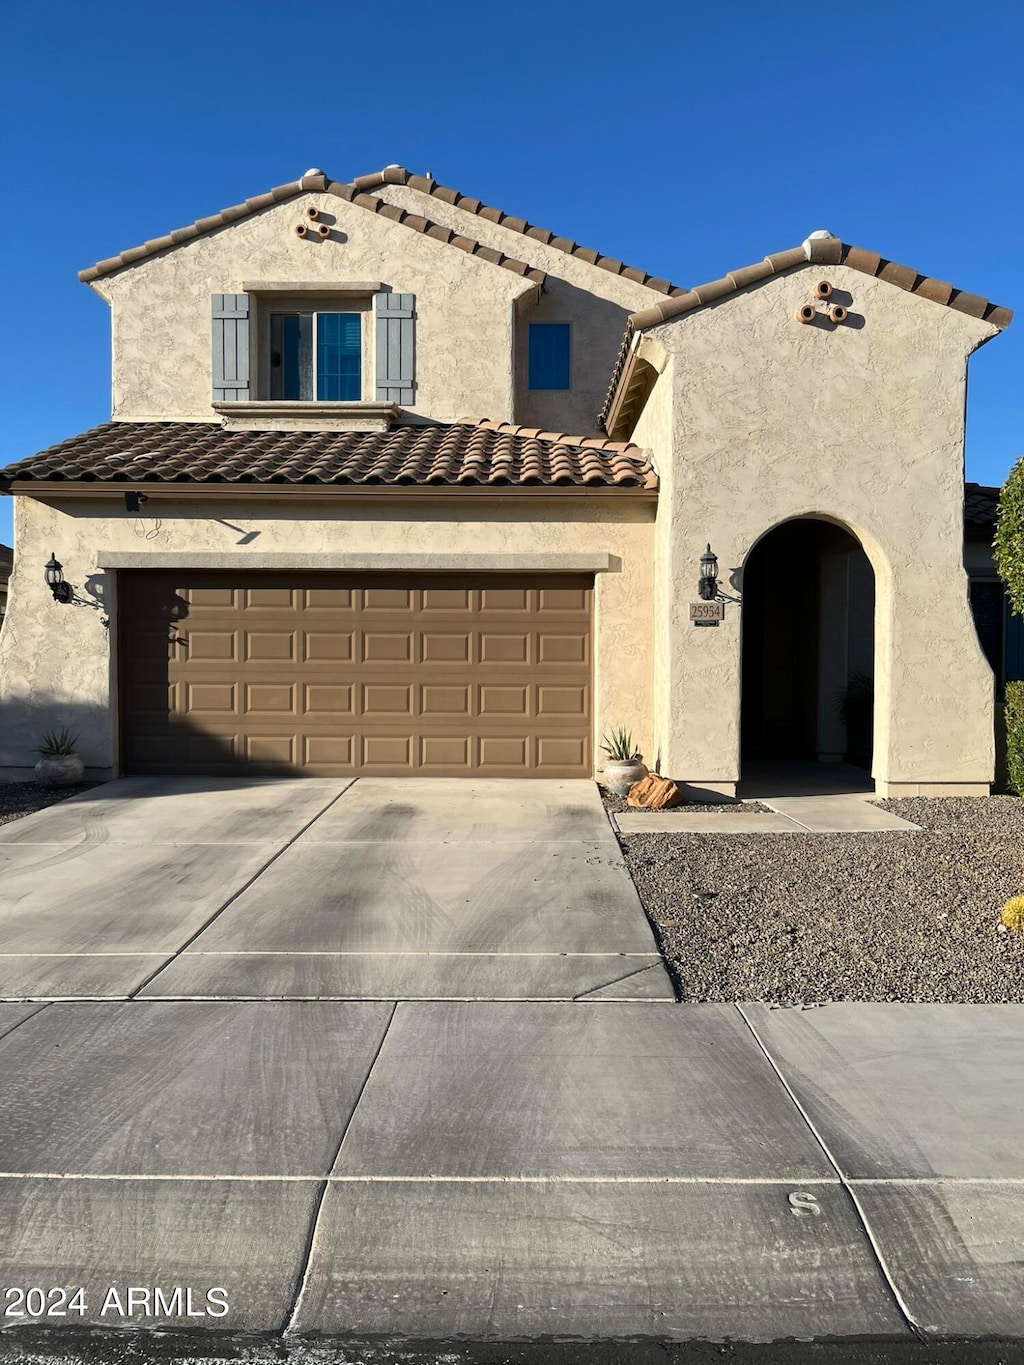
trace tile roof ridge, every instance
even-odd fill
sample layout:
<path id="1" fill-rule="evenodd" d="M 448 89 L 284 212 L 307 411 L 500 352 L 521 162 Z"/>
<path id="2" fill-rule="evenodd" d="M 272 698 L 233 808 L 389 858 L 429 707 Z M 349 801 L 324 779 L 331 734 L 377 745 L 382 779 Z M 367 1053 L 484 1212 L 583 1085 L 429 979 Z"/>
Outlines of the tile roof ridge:
<path id="1" fill-rule="evenodd" d="M 229 207 L 135 247 L 127 249 L 118 254 L 79 271 L 78 279 L 85 284 L 170 249 L 298 195 L 309 189 L 318 188 L 313 182 L 323 178 L 322 174 L 308 172 L 297 180 L 277 186 L 263 194 L 246 199 L 242 204 Z"/>
<path id="2" fill-rule="evenodd" d="M 645 459 L 642 448 L 632 442 L 613 441 L 606 436 L 588 437 L 511 423 L 497 419 L 480 419 L 467 417 L 459 419 L 458 424 L 520 437 L 545 441 L 546 443 L 567 445 L 580 449 L 594 449 L 629 455 L 634 451 L 637 457 Z"/>
<path id="3" fill-rule="evenodd" d="M 629 316 L 597 423 L 604 427 L 612 407 L 635 335 L 696 310 L 768 278 L 807 263 L 840 264 L 882 280 L 915 295 L 992 324 L 1002 330 L 1009 326 L 1013 316 L 1012 310 L 992 303 L 986 298 L 960 290 L 947 283 L 891 261 L 875 253 L 846 243 L 828 232 L 820 231 L 811 234 L 800 246 L 767 255 L 759 262 L 729 271 L 725 276 L 695 287 L 680 295 L 660 302 Z"/>
<path id="4" fill-rule="evenodd" d="M 324 192 L 333 194 L 434 239 L 461 249 L 470 255 L 501 267 L 542 286 L 547 278 L 545 272 L 432 221 L 396 208 L 379 197 L 340 182 L 331 181 L 321 170 L 311 170 L 295 181 L 285 184 L 181 228 L 110 257 L 78 272 L 79 281 L 88 283 L 154 256 L 306 192 Z"/>
<path id="5" fill-rule="evenodd" d="M 914 268 L 900 265 L 872 252 L 846 243 L 830 234 L 811 234 L 800 246 L 765 256 L 762 261 L 727 272 L 723 277 L 692 288 L 685 293 L 631 314 L 627 322 L 627 329 L 642 331 L 685 314 L 772 276 L 806 263 L 841 264 L 885 281 L 909 292 L 1003 328 L 1008 327 L 1012 318 L 1012 310 L 998 306 L 982 296 L 967 293 L 933 277 L 923 275 Z"/>
<path id="6" fill-rule="evenodd" d="M 355 177 L 350 185 L 359 192 L 368 191 L 391 184 L 409 187 L 509 230 L 516 232 L 608 272 L 623 277 L 668 297 L 681 296 L 687 292 L 683 287 L 598 252 L 503 211 L 436 181 L 432 175 L 420 176 L 399 165 L 390 165 L 379 171 Z"/>

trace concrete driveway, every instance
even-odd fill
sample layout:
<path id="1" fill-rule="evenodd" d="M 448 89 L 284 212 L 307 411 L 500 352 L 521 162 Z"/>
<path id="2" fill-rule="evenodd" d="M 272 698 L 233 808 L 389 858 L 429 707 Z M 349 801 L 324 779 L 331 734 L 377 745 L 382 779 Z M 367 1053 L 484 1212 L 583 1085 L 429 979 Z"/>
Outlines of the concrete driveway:
<path id="1" fill-rule="evenodd" d="M 351 999 L 675 999 L 667 974 L 593 783 L 581 782 L 330 780 L 250 781 L 167 779 L 123 779 L 0 828 L 0 998 Z"/>
<path id="2" fill-rule="evenodd" d="M 620 862 L 593 788 L 316 783 L 180 784 L 116 784 L 0 831 L 0 942 L 9 979 L 45 998 L 0 1002 L 0 1285 L 62 1290 L 77 1308 L 4 1317 L 4 1327 L 184 1329 L 436 1340 L 575 1338 L 917 1339 L 1024 1335 L 1024 1181 L 1018 1160 L 1024 1121 L 1024 1010 L 1017 1006 L 837 1005 L 806 1011 L 674 1003 Z M 556 992 L 552 999 L 457 999 L 442 992 L 495 985 Z M 372 998 L 386 984 L 420 990 L 429 979 L 438 998 Z M 308 998 L 318 988 L 351 998 Z"/>

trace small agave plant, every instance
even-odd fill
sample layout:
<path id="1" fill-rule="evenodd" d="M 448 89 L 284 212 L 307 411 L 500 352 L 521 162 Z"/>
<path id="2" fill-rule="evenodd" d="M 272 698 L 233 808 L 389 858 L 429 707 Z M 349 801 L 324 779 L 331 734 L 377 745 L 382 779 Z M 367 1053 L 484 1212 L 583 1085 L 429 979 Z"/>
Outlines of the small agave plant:
<path id="1" fill-rule="evenodd" d="M 624 727 L 619 727 L 604 736 L 601 748 L 608 757 L 603 769 L 604 785 L 616 795 L 626 796 L 633 785 L 647 776 L 648 771 L 642 760 L 642 756 L 634 745 L 631 732 Z"/>
<path id="2" fill-rule="evenodd" d="M 34 770 L 37 782 L 42 786 L 54 788 L 72 786 L 82 781 L 84 774 L 84 766 L 76 750 L 79 735 L 65 726 L 45 733 L 36 751 L 40 756 Z"/>
<path id="3" fill-rule="evenodd" d="M 639 760 L 641 756 L 636 750 L 633 744 L 631 732 L 623 727 L 619 727 L 604 736 L 604 741 L 601 746 L 602 750 L 607 754 L 612 761 L 621 762 L 633 762 Z"/>
<path id="4" fill-rule="evenodd" d="M 62 757 L 74 754 L 77 750 L 78 735 L 67 727 L 49 731 L 44 734 L 41 744 L 36 748 L 36 752 L 45 757 Z"/>

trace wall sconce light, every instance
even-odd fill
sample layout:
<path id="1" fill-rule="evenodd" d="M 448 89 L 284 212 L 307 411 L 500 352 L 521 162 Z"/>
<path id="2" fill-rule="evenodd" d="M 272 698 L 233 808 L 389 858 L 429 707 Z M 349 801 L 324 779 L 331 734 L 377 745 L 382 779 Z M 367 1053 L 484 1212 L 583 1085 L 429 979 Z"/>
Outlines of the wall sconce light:
<path id="1" fill-rule="evenodd" d="M 126 511 L 131 512 L 140 513 L 142 504 L 148 500 L 145 494 L 133 491 L 127 491 L 124 496 Z"/>
<path id="2" fill-rule="evenodd" d="M 708 543 L 706 550 L 700 559 L 700 576 L 698 582 L 698 592 L 701 600 L 714 600 L 717 595 L 718 562 Z"/>
<path id="3" fill-rule="evenodd" d="M 55 559 L 55 553 L 51 551 L 51 557 L 45 567 L 45 580 L 52 593 L 54 600 L 63 604 L 68 604 L 72 601 L 74 593 L 73 585 L 65 581 L 62 570 L 62 565 Z"/>

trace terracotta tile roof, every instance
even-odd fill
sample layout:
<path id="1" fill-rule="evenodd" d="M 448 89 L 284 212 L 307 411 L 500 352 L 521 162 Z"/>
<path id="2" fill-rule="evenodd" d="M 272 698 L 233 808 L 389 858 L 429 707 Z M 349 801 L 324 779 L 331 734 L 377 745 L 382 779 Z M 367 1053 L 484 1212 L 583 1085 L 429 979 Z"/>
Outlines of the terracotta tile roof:
<path id="1" fill-rule="evenodd" d="M 964 519 L 966 527 L 981 530 L 994 528 L 996 522 L 1000 488 L 969 482 L 965 484 L 964 503 Z"/>
<path id="2" fill-rule="evenodd" d="M 216 424 L 109 422 L 0 470 L 0 489 L 19 481 L 58 483 L 219 483 L 345 486 L 392 485 L 584 488 L 655 489 L 658 481 L 648 460 L 636 446 L 597 439 L 586 439 L 494 422 L 466 422 L 448 426 L 400 426 L 384 432 L 338 432 L 228 431 Z"/>
<path id="3" fill-rule="evenodd" d="M 631 280 L 667 296 L 681 296 L 686 292 L 682 287 L 580 245 L 571 239 L 559 236 L 524 219 L 511 215 L 451 188 L 442 185 L 432 178 L 413 174 L 402 166 L 388 166 L 380 171 L 355 178 L 350 187 L 358 191 L 372 190 L 387 184 L 396 184 L 410 187 L 460 209 L 559 250 L 604 270 Z"/>
<path id="4" fill-rule="evenodd" d="M 892 262 L 873 252 L 847 244 L 832 236 L 811 236 L 801 246 L 767 256 L 760 262 L 732 271 L 727 275 L 630 315 L 598 422 L 603 429 L 615 398 L 634 335 L 677 318 L 770 277 L 807 263 L 841 264 L 953 309 L 1005 329 L 1012 321 L 1012 310 L 993 304 L 983 297 L 960 290 L 945 282 L 919 273 L 916 269 Z"/>
<path id="5" fill-rule="evenodd" d="M 319 171 L 281 186 L 165 235 L 106 259 L 78 272 L 79 281 L 88 283 L 158 254 L 307 192 L 329 192 L 400 224 L 540 284 L 546 280 L 545 272 L 426 219 L 397 208 L 379 198 L 348 185 L 332 182 Z"/>

